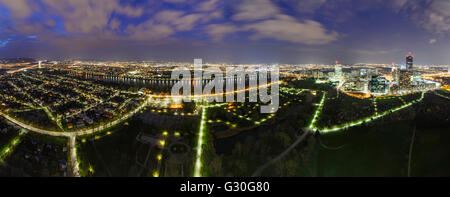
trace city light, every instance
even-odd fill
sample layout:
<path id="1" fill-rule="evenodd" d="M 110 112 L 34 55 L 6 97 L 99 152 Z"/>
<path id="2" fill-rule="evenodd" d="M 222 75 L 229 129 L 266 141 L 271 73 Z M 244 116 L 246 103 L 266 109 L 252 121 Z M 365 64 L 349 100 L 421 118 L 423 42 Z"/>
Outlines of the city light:
<path id="1" fill-rule="evenodd" d="M 315 124 L 320 114 L 324 104 L 326 96 L 326 92 L 323 92 L 323 94 L 320 102 L 316 110 L 309 126 L 310 129 L 318 129 L 315 126 Z"/>
<path id="2" fill-rule="evenodd" d="M 207 108 L 203 106 L 201 108 L 202 113 L 201 114 L 200 127 L 199 127 L 197 144 L 196 151 L 196 156 L 194 170 L 194 177 L 201 177 L 202 158 L 203 140 L 206 115 Z"/>
<path id="3" fill-rule="evenodd" d="M 267 177 L 326 176 L 347 177 L 390 176 L 413 177 L 446 175 L 450 161 L 446 144 L 450 139 L 447 134 L 450 117 L 450 74 L 449 43 L 450 39 L 449 0 L 407 0 L 362 2 L 357 0 L 326 1 L 296 0 L 245 0 L 239 1 L 195 0 L 140 1 L 108 0 L 58 1 L 0 0 L 0 176 L 59 177 L 113 177 L 117 176 L 140 177 Z M 185 184 L 169 180 L 171 190 L 144 188 L 154 192 L 215 195 L 232 190 L 261 194 L 285 189 L 270 181 L 224 181 L 225 185 L 187 180 Z M 291 188 L 297 196 L 305 193 L 300 185 Z M 154 179 L 156 183 L 147 185 L 167 185 L 163 179 Z M 322 191 L 329 188 L 321 184 Z"/>

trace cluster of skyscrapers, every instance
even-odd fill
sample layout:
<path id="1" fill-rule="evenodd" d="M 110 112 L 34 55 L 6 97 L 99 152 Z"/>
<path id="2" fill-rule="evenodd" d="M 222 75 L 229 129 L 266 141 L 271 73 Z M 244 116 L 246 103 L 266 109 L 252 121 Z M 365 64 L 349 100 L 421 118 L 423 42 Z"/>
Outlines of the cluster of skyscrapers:
<path id="1" fill-rule="evenodd" d="M 440 85 L 434 82 L 423 80 L 419 71 L 420 70 L 414 68 L 414 57 L 411 52 L 406 55 L 406 60 L 405 65 L 398 67 L 394 65 L 391 68 L 390 72 L 384 68 L 349 68 L 350 71 L 343 72 L 343 66 L 336 61 L 334 68 L 334 72 L 329 72 L 326 74 L 319 71 L 312 72 L 312 77 L 319 80 L 316 81 L 322 82 L 329 81 L 339 89 L 348 92 L 370 94 L 374 96 L 379 96 L 393 94 L 403 94 L 418 91 L 422 91 L 435 88 Z"/>

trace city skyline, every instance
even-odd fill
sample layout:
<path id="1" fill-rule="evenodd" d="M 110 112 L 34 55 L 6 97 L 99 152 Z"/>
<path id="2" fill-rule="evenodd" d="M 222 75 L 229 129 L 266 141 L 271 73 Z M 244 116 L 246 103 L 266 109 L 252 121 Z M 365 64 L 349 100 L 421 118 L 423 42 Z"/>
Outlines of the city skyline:
<path id="1" fill-rule="evenodd" d="M 200 192 L 219 195 L 224 192 L 277 192 L 278 184 L 293 186 L 294 192 L 303 191 L 304 181 L 272 181 L 270 177 L 450 177 L 450 104 L 450 0 L 157 0 L 0 0 L 0 177 L 84 177 L 83 182 L 91 186 L 89 177 L 142 177 L 145 184 L 135 184 L 155 192 Z M 207 179 L 189 181 L 195 177 L 218 177 L 219 182 L 212 183 Z M 233 181 L 230 177 L 255 177 L 248 181 Z M 95 179 L 97 183 L 110 185 L 115 181 Z M 317 181 L 322 188 L 335 183 Z M 72 187 L 76 179 L 65 179 Z M 171 188 L 167 191 L 159 183 Z M 350 180 L 351 188 L 357 182 Z"/>
<path id="2" fill-rule="evenodd" d="M 383 63 L 387 64 L 393 62 L 403 64 L 405 54 L 411 51 L 417 58 L 417 64 L 450 64 L 450 57 L 444 52 L 450 50 L 448 34 L 450 30 L 450 2 L 443 0 L 424 0 L 366 1 L 344 0 L 332 1 L 322 0 L 318 1 L 264 0 L 257 1 L 247 0 L 241 2 L 209 0 L 184 1 L 180 0 L 150 1 L 111 1 L 107 3 L 99 1 L 72 1 L 64 2 L 48 0 L 32 1 L 23 0 L 15 1 L 0 0 L 0 57 L 33 57 L 39 59 L 63 59 L 68 58 L 81 59 L 130 60 L 177 61 L 190 61 L 195 58 L 202 58 L 207 62 L 219 62 L 244 64 L 249 63 L 327 64 L 338 59 L 344 64 L 353 64 L 362 62 Z"/>

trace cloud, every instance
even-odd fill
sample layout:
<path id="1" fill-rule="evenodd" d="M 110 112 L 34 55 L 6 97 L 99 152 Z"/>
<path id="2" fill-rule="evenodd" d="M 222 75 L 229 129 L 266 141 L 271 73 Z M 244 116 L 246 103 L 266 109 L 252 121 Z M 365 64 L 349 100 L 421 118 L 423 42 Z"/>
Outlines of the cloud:
<path id="1" fill-rule="evenodd" d="M 438 33 L 442 33 L 450 31 L 450 1 L 446 0 L 434 0 L 436 1 L 432 1 L 428 8 L 429 9 L 426 9 L 423 15 L 424 15 L 424 19 L 422 22 L 423 27 L 428 30 L 432 32 Z"/>
<path id="2" fill-rule="evenodd" d="M 145 10 L 141 7 L 134 8 L 134 7 L 121 5 L 119 0 L 67 0 L 63 1 L 59 0 L 41 0 L 47 5 L 48 11 L 52 14 L 63 17 L 64 25 L 66 31 L 70 32 L 89 33 L 102 31 L 108 25 L 109 19 L 113 12 L 124 15 L 128 17 L 138 17 L 142 15 Z"/>
<path id="3" fill-rule="evenodd" d="M 407 0 L 392 0 L 392 4 L 394 7 L 395 8 L 401 8 L 409 1 Z"/>
<path id="4" fill-rule="evenodd" d="M 197 10 L 200 11 L 212 11 L 216 10 L 216 9 L 218 5 L 219 0 L 208 0 L 206 1 L 201 3 L 197 6 Z"/>
<path id="5" fill-rule="evenodd" d="M 17 18 L 24 18 L 29 16 L 32 12 L 32 10 L 30 6 L 30 2 L 27 0 L 0 0 L 0 4 L 1 4 L 7 7 L 10 11 L 11 15 Z"/>
<path id="6" fill-rule="evenodd" d="M 208 35 L 212 38 L 213 41 L 218 42 L 218 41 L 222 41 L 223 37 L 228 34 L 237 32 L 239 28 L 234 25 L 230 24 L 211 24 L 206 27 L 206 31 Z"/>
<path id="7" fill-rule="evenodd" d="M 5 40 L 0 40 L 0 48 L 2 48 L 6 46 L 7 46 L 7 44 L 12 40 L 9 38 Z"/>
<path id="8" fill-rule="evenodd" d="M 433 44 L 437 42 L 437 39 L 430 39 L 429 42 L 429 44 Z"/>
<path id="9" fill-rule="evenodd" d="M 18 34 L 22 36 L 37 35 L 37 41 L 69 50 L 75 47 L 81 50 L 85 48 L 99 46 L 112 45 L 112 43 L 128 44 L 135 43 L 162 43 L 175 40 L 177 34 L 189 31 L 199 37 L 205 36 L 215 42 L 221 41 L 228 35 L 245 31 L 253 40 L 270 39 L 303 44 L 323 44 L 331 42 L 338 38 L 338 34 L 327 30 L 318 22 L 311 20 L 300 20 L 282 13 L 286 10 L 280 8 L 271 0 L 240 0 L 235 6 L 231 1 L 207 0 L 164 0 L 165 6 L 159 1 L 147 1 L 151 4 L 140 4 L 132 5 L 122 0 L 42 0 L 38 1 L 24 0 L 0 0 L 1 4 L 9 10 L 5 24 L 9 24 L 1 27 L 3 32 L 10 34 Z M 13 40 L 9 42 L 8 46 L 17 41 Z"/>
<path id="10" fill-rule="evenodd" d="M 199 20 L 203 17 L 205 17 L 205 15 L 200 13 L 194 14 L 184 14 L 186 13 L 182 11 L 178 11 L 168 10 L 167 11 L 163 11 L 156 14 L 155 17 L 155 21 L 160 22 L 158 23 L 166 24 L 174 26 L 176 30 L 183 31 L 191 30 Z"/>
<path id="11" fill-rule="evenodd" d="M 233 20 L 238 21 L 253 21 L 257 20 L 270 18 L 277 14 L 279 14 L 280 11 L 278 7 L 269 0 L 242 0 L 239 5 L 238 3 L 236 9 L 237 11 L 232 17 Z"/>
<path id="12" fill-rule="evenodd" d="M 109 27 L 113 30 L 119 29 L 118 28 L 120 25 L 121 24 L 120 20 L 116 19 L 112 19 L 109 24 Z"/>
<path id="13" fill-rule="evenodd" d="M 401 10 L 405 13 L 419 26 L 432 33 L 439 34 L 444 34 L 450 32 L 450 1 L 446 0 L 395 0 L 397 8 Z"/>
<path id="14" fill-rule="evenodd" d="M 50 22 L 42 24 L 43 23 L 34 23 L 30 21 L 24 20 L 14 20 L 14 25 L 5 27 L 4 32 L 11 34 L 18 34 L 26 36 L 29 35 L 36 35 L 36 34 L 49 36 L 51 35 L 55 35 L 46 26 L 53 24 Z"/>
<path id="15" fill-rule="evenodd" d="M 327 4 L 327 0 L 303 0 L 297 1 L 299 0 L 283 0 L 283 2 L 285 2 L 291 5 L 295 8 L 302 13 L 312 14 L 313 13 L 318 9 L 324 5 L 326 2 Z"/>
<path id="16" fill-rule="evenodd" d="M 231 18 L 235 21 L 244 23 L 238 27 L 229 25 L 223 26 L 218 25 L 212 26 L 208 33 L 215 41 L 222 39 L 225 34 L 232 33 L 239 31 L 249 31 L 252 33 L 250 39 L 257 40 L 265 38 L 303 44 L 325 44 L 337 40 L 339 35 L 335 32 L 329 32 L 318 22 L 311 20 L 305 20 L 301 22 L 291 16 L 282 13 L 282 10 L 270 0 L 242 0 L 236 7 L 236 12 Z M 317 7 L 326 2 L 326 0 L 319 0 L 311 1 L 307 0 L 307 1 L 296 2 L 303 8 Z"/>
<path id="17" fill-rule="evenodd" d="M 271 19 L 251 24 L 245 25 L 243 29 L 251 31 L 255 33 L 250 37 L 255 40 L 265 38 L 269 38 L 278 40 L 304 44 L 326 44 L 333 41 L 337 40 L 340 35 L 336 32 L 329 32 L 319 23 L 315 21 L 310 20 L 306 20 L 303 22 L 299 22 L 295 19 L 289 16 L 285 15 L 277 15 L 276 19 Z"/>
<path id="18" fill-rule="evenodd" d="M 149 36 L 146 38 L 149 40 L 155 39 L 168 38 L 175 33 L 194 30 L 198 26 L 204 24 L 216 19 L 221 18 L 222 14 L 220 10 L 209 11 L 210 6 L 215 6 L 217 2 L 216 0 L 206 1 L 200 4 L 202 9 L 195 11 L 191 12 L 175 10 L 164 10 L 157 13 L 151 18 L 145 22 L 137 25 L 131 25 L 127 27 L 126 33 L 130 35 L 130 39 L 145 39 L 145 36 Z M 205 5 L 206 3 L 206 7 L 201 5 Z"/>
<path id="19" fill-rule="evenodd" d="M 128 26 L 125 31 L 128 35 L 128 39 L 139 40 L 154 40 L 166 38 L 170 37 L 171 35 L 175 33 L 174 29 L 168 25 L 162 24 L 156 24 L 151 20 L 149 20 L 145 22 L 138 25 L 128 25 Z"/>
<path id="20" fill-rule="evenodd" d="M 162 11 L 156 14 L 155 13 L 154 19 L 159 22 L 164 23 L 170 23 L 174 22 L 180 18 L 182 18 L 180 17 L 186 13 L 183 11 L 169 10 L 165 10 L 167 11 Z"/>
<path id="21" fill-rule="evenodd" d="M 187 1 L 185 0 L 164 0 L 165 2 L 172 3 L 184 3 Z"/>
<path id="22" fill-rule="evenodd" d="M 172 27 L 177 31 L 189 31 L 194 29 L 198 25 L 207 23 L 213 20 L 218 19 L 222 17 L 222 12 L 219 10 L 211 9 L 214 11 L 210 11 L 211 8 L 216 6 L 217 0 L 212 0 L 210 1 L 205 1 L 201 3 L 199 9 L 195 11 L 191 12 L 182 11 L 176 10 L 166 10 L 156 13 L 152 19 L 148 19 L 155 21 L 155 23 L 168 25 Z"/>

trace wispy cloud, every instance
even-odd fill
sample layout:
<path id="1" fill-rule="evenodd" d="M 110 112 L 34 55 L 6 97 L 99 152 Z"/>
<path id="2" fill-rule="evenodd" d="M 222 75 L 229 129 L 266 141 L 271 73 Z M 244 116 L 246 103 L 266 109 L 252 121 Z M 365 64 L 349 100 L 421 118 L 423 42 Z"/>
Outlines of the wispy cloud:
<path id="1" fill-rule="evenodd" d="M 437 39 L 430 39 L 429 42 L 429 44 L 433 44 L 437 42 Z"/>
<path id="2" fill-rule="evenodd" d="M 418 25 L 428 31 L 432 33 L 439 34 L 445 34 L 450 32 L 450 1 L 446 0 L 395 0 L 397 8 L 403 10 L 405 14 L 409 15 L 412 20 Z"/>
<path id="3" fill-rule="evenodd" d="M 300 22 L 293 18 L 289 16 L 285 15 L 279 15 L 273 19 L 263 21 L 256 23 L 245 25 L 243 29 L 249 30 L 255 32 L 250 38 L 255 39 L 270 38 L 282 41 L 287 41 L 296 43 L 309 44 L 326 44 L 333 41 L 337 40 L 340 35 L 336 32 L 329 32 L 319 23 L 315 21 L 309 20 L 305 20 L 304 22 Z"/>
<path id="4" fill-rule="evenodd" d="M 279 8 L 272 2 L 269 0 L 243 0 L 240 4 L 236 4 L 236 12 L 232 17 L 233 20 L 238 21 L 253 21 L 257 20 L 270 18 L 274 16 L 280 12 Z"/>
<path id="5" fill-rule="evenodd" d="M 207 34 L 211 37 L 214 42 L 222 41 L 225 35 L 235 33 L 240 30 L 235 25 L 229 24 L 211 24 L 206 27 L 206 30 Z"/>
<path id="6" fill-rule="evenodd" d="M 9 38 L 5 40 L 0 40 L 0 48 L 6 47 L 6 45 L 12 40 Z"/>

